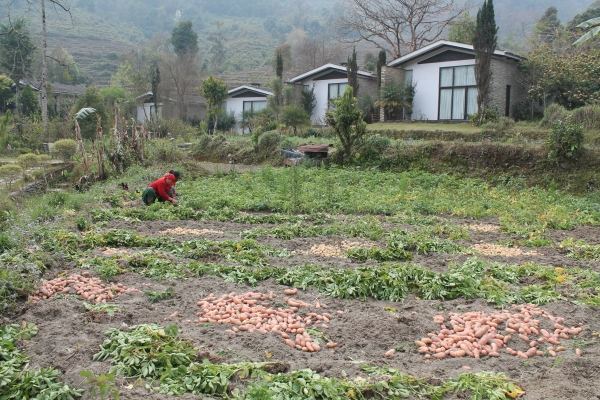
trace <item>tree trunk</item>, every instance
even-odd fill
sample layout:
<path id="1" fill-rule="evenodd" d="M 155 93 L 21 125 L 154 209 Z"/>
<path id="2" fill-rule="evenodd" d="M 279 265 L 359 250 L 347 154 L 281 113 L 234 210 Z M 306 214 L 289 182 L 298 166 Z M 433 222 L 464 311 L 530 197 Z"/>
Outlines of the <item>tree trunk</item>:
<path id="1" fill-rule="evenodd" d="M 213 132 L 213 135 L 216 134 L 217 128 L 218 117 L 216 114 L 215 116 Z"/>
<path id="2" fill-rule="evenodd" d="M 43 130 L 44 137 L 47 143 L 49 142 L 48 125 L 47 102 L 47 67 L 46 63 L 47 41 L 46 15 L 45 10 L 45 0 L 41 0 L 42 24 L 43 28 L 42 43 L 42 66 L 41 91 L 41 99 Z"/>

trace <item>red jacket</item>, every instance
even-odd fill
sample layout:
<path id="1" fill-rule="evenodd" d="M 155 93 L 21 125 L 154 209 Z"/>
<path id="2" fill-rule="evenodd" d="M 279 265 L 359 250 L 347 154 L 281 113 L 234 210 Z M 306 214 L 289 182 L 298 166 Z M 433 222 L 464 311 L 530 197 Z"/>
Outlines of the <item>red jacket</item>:
<path id="1" fill-rule="evenodd" d="M 170 197 L 167 192 L 171 189 L 172 185 L 168 185 L 166 181 L 166 178 L 163 177 L 153 182 L 148 186 L 152 188 L 153 188 L 157 195 L 163 200 L 167 201 L 171 198 Z"/>

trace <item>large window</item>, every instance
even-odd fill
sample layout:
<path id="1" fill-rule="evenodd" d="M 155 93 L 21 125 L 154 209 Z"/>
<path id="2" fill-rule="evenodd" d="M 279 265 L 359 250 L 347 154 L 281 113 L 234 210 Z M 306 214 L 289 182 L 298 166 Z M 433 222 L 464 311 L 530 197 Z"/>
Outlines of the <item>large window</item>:
<path id="1" fill-rule="evenodd" d="M 329 89 L 328 94 L 328 100 L 331 101 L 337 99 L 337 98 L 342 96 L 345 90 L 348 85 L 347 83 L 331 83 L 333 84 L 329 84 L 328 89 Z"/>
<path id="2" fill-rule="evenodd" d="M 439 120 L 466 120 L 468 116 L 477 112 L 477 91 L 474 70 L 474 66 L 462 66 L 458 67 L 440 68 L 440 87 Z"/>
<path id="3" fill-rule="evenodd" d="M 265 100 L 261 100 L 259 101 L 244 101 L 243 104 L 243 111 L 245 112 L 249 112 L 253 113 L 261 110 L 267 107 L 267 101 Z"/>

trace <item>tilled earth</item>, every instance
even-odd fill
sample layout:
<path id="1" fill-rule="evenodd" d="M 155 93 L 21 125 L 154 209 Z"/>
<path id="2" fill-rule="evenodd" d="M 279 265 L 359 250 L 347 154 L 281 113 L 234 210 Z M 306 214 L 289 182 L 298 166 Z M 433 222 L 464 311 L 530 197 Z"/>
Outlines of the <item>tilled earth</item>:
<path id="1" fill-rule="evenodd" d="M 273 307 L 285 307 L 283 290 L 290 288 L 268 280 L 252 287 L 230 283 L 212 276 L 173 281 L 150 280 L 134 273 L 126 273 L 106 280 L 138 289 L 142 292 L 125 294 L 110 302 L 121 308 L 113 317 L 87 312 L 81 300 L 73 296 L 20 304 L 2 323 L 36 323 L 39 334 L 24 344 L 34 366 L 52 366 L 64 372 L 63 379 L 75 387 L 84 387 L 79 371 L 91 370 L 98 374 L 108 372 L 111 363 L 92 361 L 92 356 L 98 352 L 107 329 L 150 323 L 162 325 L 176 323 L 182 333 L 215 362 L 258 361 L 278 361 L 289 363 L 291 371 L 309 367 L 325 376 L 363 376 L 359 368 L 363 364 L 394 367 L 437 384 L 466 371 L 484 371 L 503 372 L 525 390 L 524 399 L 600 399 L 600 344 L 596 332 L 600 330 L 600 314 L 596 308 L 559 301 L 540 307 L 556 317 L 563 317 L 565 326 L 583 326 L 582 334 L 563 341 L 566 349 L 556 357 L 545 356 L 524 360 L 501 351 L 498 358 L 452 358 L 426 360 L 416 349 L 414 342 L 439 329 L 432 317 L 441 313 L 480 311 L 491 313 L 498 311 L 482 300 L 423 301 L 413 295 L 401 302 L 347 300 L 325 297 L 312 288 L 301 290 L 292 297 L 314 305 L 317 300 L 327 308 L 301 308 L 298 313 L 327 312 L 333 316 L 327 328 L 320 328 L 328 339 L 339 344 L 337 348 L 311 353 L 289 348 L 280 337 L 272 333 L 244 332 L 224 334 L 232 325 L 195 322 L 199 308 L 196 303 L 210 294 L 218 296 L 229 293 L 274 292 Z M 473 249 L 474 254 L 487 259 L 514 264 L 529 262 L 566 268 L 587 266 L 600 272 L 599 262 L 574 260 L 555 247 L 525 248 L 515 253 L 515 248 L 503 248 L 496 243 L 512 238 L 499 232 L 497 220 L 477 221 L 450 219 L 452 224 L 477 227 L 470 229 L 470 239 L 456 241 Z M 325 237 L 284 240 L 269 237 L 257 239 L 260 243 L 295 252 L 290 258 L 268 258 L 272 265 L 287 267 L 308 264 L 314 264 L 337 268 L 354 268 L 375 263 L 356 263 L 334 252 L 346 242 L 385 245 L 384 241 L 376 242 L 358 238 Z M 165 234 L 182 241 L 201 237 L 213 240 L 240 240 L 239 232 L 257 226 L 231 223 L 186 221 L 163 221 L 139 222 L 111 221 L 105 229 L 131 229 L 147 235 Z M 471 255 L 433 254 L 416 256 L 412 262 L 438 272 L 445 272 L 451 262 L 461 263 Z M 556 244 L 570 236 L 594 244 L 600 243 L 600 228 L 580 227 L 573 231 L 552 231 L 548 235 Z M 123 399 L 163 399 L 169 396 L 149 393 L 146 389 L 120 378 L 118 384 Z M 176 296 L 152 304 L 144 291 L 163 291 L 171 287 Z M 45 279 L 51 279 L 61 274 L 82 273 L 71 262 L 49 271 Z M 390 358 L 383 356 L 391 348 L 400 349 Z M 94 254 L 101 255 L 107 249 L 99 247 Z M 575 348 L 581 348 L 582 356 L 575 355 Z M 199 398 L 186 394 L 180 399 Z M 408 225 L 396 225 L 409 230 L 413 229 Z M 136 249 L 118 249 L 130 253 Z"/>

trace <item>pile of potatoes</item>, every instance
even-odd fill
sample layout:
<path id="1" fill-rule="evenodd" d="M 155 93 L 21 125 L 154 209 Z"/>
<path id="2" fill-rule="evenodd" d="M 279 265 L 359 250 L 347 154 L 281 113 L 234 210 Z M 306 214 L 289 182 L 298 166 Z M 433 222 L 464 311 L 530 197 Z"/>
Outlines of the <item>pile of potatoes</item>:
<path id="1" fill-rule="evenodd" d="M 472 249 L 479 253 L 484 255 L 495 256 L 515 257 L 518 256 L 537 256 L 542 255 L 535 250 L 525 251 L 517 247 L 509 247 L 487 243 L 480 243 L 472 246 Z"/>
<path id="2" fill-rule="evenodd" d="M 128 293 L 141 292 L 133 288 L 128 288 L 120 283 L 109 287 L 105 286 L 100 279 L 89 277 L 89 272 L 83 272 L 81 275 L 77 274 L 73 274 L 65 278 L 58 278 L 48 281 L 43 282 L 41 287 L 30 299 L 32 303 L 51 298 L 54 294 L 75 294 L 79 295 L 86 300 L 98 303 L 104 303 L 122 294 Z"/>
<path id="3" fill-rule="evenodd" d="M 292 252 L 292 254 L 300 254 L 309 255 L 307 254 L 319 255 L 327 257 L 344 258 L 346 257 L 346 252 L 350 249 L 364 246 L 364 244 L 360 242 L 343 241 L 338 245 L 327 245 L 323 243 L 318 245 L 312 246 L 310 250 L 306 251 L 301 250 Z"/>
<path id="4" fill-rule="evenodd" d="M 213 293 L 196 304 L 203 310 L 195 315 L 201 318 L 194 322 L 205 322 L 223 324 L 233 324 L 232 328 L 224 333 L 234 335 L 242 331 L 252 332 L 257 331 L 265 334 L 270 332 L 282 337 L 289 347 L 306 352 L 320 352 L 321 346 L 306 332 L 306 328 L 314 324 L 326 328 L 332 317 L 329 313 L 306 313 L 304 317 L 296 314 L 299 307 L 310 307 L 314 305 L 290 298 L 284 299 L 290 307 L 285 309 L 280 308 L 276 309 L 269 307 L 267 300 L 272 300 L 275 296 L 272 291 L 267 295 L 260 293 L 252 293 L 238 294 L 234 292 L 216 298 Z M 284 292 L 289 295 L 297 294 L 297 289 L 288 289 Z M 326 348 L 332 348 L 337 347 L 337 343 L 327 343 Z M 325 305 L 316 303 L 313 307 L 321 309 Z"/>
<path id="5" fill-rule="evenodd" d="M 498 232 L 499 230 L 499 226 L 487 224 L 472 224 L 474 225 L 469 225 L 469 229 L 470 229 L 477 232 L 483 232 L 487 233 Z"/>
<path id="6" fill-rule="evenodd" d="M 448 322 L 443 315 L 434 316 L 434 322 L 441 325 L 440 331 L 428 334 L 427 337 L 415 342 L 418 347 L 419 353 L 424 354 L 426 359 L 434 358 L 442 359 L 448 356 L 455 357 L 467 356 L 477 358 L 482 356 L 499 357 L 501 348 L 510 355 L 525 359 L 545 355 L 541 346 L 546 346 L 547 353 L 553 356 L 566 349 L 561 344 L 561 339 L 568 339 L 570 335 L 577 335 L 582 331 L 582 327 L 573 327 L 569 328 L 562 325 L 564 319 L 555 317 L 543 310 L 533 305 L 512 306 L 515 312 L 506 310 L 488 315 L 483 312 L 468 312 L 464 314 L 450 313 Z M 543 316 L 550 321 L 549 325 L 553 324 L 553 331 L 541 328 L 541 323 L 537 316 Z M 580 349 L 576 349 L 576 355 L 581 355 Z M 508 345 L 513 342 L 510 346 L 524 350 L 515 350 Z M 499 327 L 505 323 L 504 331 Z M 450 330 L 446 324 L 452 325 Z"/>
<path id="7" fill-rule="evenodd" d="M 119 255 L 127 255 L 131 252 L 130 251 L 126 249 L 122 249 L 114 248 L 107 247 L 103 252 L 102 250 L 102 254 L 106 256 Z"/>
<path id="8" fill-rule="evenodd" d="M 207 229 L 192 229 L 177 227 L 178 228 L 168 229 L 160 232 L 161 235 L 195 235 L 199 236 L 207 234 L 221 234 L 224 232 L 222 231 Z"/>

